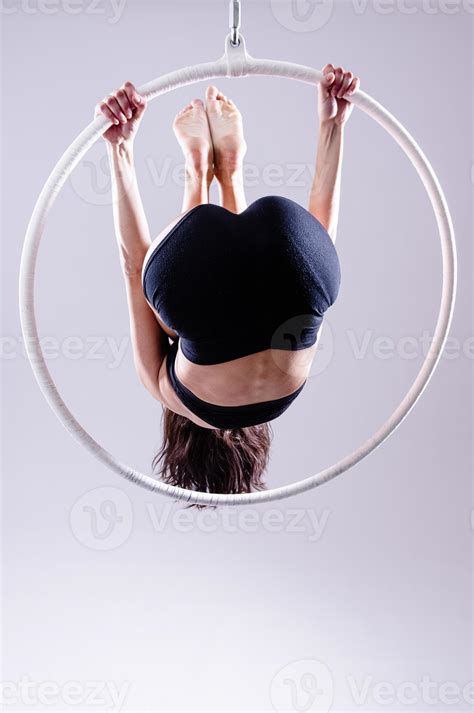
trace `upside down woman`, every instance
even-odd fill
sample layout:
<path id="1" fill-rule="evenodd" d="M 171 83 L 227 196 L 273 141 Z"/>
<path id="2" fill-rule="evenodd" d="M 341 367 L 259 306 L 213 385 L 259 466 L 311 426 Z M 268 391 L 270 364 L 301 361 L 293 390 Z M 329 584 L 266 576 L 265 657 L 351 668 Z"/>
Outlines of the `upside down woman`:
<path id="1" fill-rule="evenodd" d="M 247 207 L 243 178 L 243 162 L 246 151 L 241 114 L 234 103 L 211 85 L 207 90 L 204 102 L 196 98 L 174 118 L 174 131 L 185 157 L 185 185 L 182 211 L 152 242 L 136 180 L 132 145 L 147 104 L 129 81 L 96 107 L 113 123 L 104 135 L 108 148 L 114 186 L 114 219 L 128 301 L 135 367 L 141 383 L 163 406 L 163 442 L 153 464 L 165 482 L 188 489 L 219 493 L 244 493 L 264 488 L 263 475 L 268 463 L 271 438 L 270 422 L 287 410 L 305 386 L 317 346 L 318 333 L 326 310 L 336 301 L 340 281 L 339 262 L 334 244 L 339 210 L 340 181 L 344 128 L 352 109 L 350 97 L 359 86 L 359 79 L 340 67 L 325 65 L 319 91 L 320 126 L 315 175 L 307 209 L 290 200 L 276 196 L 262 197 Z M 209 189 L 214 178 L 219 186 L 221 206 L 209 204 Z"/>

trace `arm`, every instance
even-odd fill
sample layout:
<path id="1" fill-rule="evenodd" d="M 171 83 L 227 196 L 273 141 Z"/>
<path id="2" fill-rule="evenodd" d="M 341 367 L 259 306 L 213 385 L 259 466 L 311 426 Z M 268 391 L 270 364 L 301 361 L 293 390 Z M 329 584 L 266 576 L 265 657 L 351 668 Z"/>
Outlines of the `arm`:
<path id="1" fill-rule="evenodd" d="M 161 328 L 152 310 L 144 296 L 141 279 L 143 261 L 151 241 L 148 226 L 138 188 L 133 157 L 133 140 L 146 107 L 145 100 L 138 95 L 132 84 L 126 83 L 123 87 L 101 103 L 97 110 L 113 121 L 113 125 L 105 132 L 104 137 L 107 143 L 113 186 L 113 208 L 115 228 L 123 274 L 125 282 L 129 312 L 131 337 L 135 366 L 139 379 L 153 396 L 160 398 L 158 386 L 158 376 L 161 364 L 169 346 L 167 335 Z"/>
<path id="2" fill-rule="evenodd" d="M 125 278 L 141 272 L 144 258 L 151 242 L 148 225 L 144 211 L 138 187 L 135 169 L 133 151 L 133 145 L 124 143 L 120 145 L 108 145 L 108 151 L 112 180 L 114 225 L 119 249 L 121 266 Z"/>
<path id="3" fill-rule="evenodd" d="M 311 190 L 309 202 L 309 210 L 324 226 L 334 242 L 336 237 L 340 198 L 341 172 L 343 151 L 344 127 L 353 108 L 348 99 L 358 88 L 360 83 L 358 78 L 340 68 L 335 69 L 332 64 L 327 64 L 323 70 L 323 78 L 320 84 L 319 93 L 319 107 L 320 127 L 315 174 Z"/>

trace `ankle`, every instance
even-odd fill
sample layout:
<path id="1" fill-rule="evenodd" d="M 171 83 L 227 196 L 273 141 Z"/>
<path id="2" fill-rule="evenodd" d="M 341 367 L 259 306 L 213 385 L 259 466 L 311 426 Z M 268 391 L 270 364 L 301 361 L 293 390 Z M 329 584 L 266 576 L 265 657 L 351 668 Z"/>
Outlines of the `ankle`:
<path id="1" fill-rule="evenodd" d="M 204 185 L 209 187 L 214 177 L 213 168 L 202 165 L 196 167 L 185 164 L 185 182 L 194 186 Z"/>
<path id="2" fill-rule="evenodd" d="M 186 165 L 185 172 L 185 183 L 188 189 L 195 191 L 204 189 L 208 191 L 214 177 L 214 174 L 211 168 L 206 169 L 202 166 L 196 168 Z"/>
<path id="3" fill-rule="evenodd" d="M 185 170 L 187 178 L 202 180 L 208 179 L 210 171 L 212 174 L 212 167 L 210 157 L 208 153 L 199 149 L 191 149 L 185 156 Z"/>
<path id="4" fill-rule="evenodd" d="M 221 175 L 223 179 L 230 180 L 239 175 L 242 174 L 244 157 L 246 153 L 247 147 L 244 140 L 238 147 L 222 148 L 219 150 L 214 149 L 214 172 L 218 180 Z"/>
<path id="5" fill-rule="evenodd" d="M 218 182 L 221 186 L 221 187 L 234 189 L 243 186 L 244 179 L 243 172 L 243 166 L 241 162 L 237 165 L 214 166 L 214 173 Z"/>

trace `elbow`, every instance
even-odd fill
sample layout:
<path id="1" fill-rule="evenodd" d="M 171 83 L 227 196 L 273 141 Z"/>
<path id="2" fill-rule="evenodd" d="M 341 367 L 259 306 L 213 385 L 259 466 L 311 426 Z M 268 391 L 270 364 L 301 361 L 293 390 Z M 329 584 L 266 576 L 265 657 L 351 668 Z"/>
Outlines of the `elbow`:
<path id="1" fill-rule="evenodd" d="M 138 277 L 141 278 L 141 275 L 143 266 L 144 256 L 141 257 L 141 259 L 122 255 L 121 262 L 121 266 L 124 277 L 134 279 Z"/>
<path id="2" fill-rule="evenodd" d="M 131 250 L 122 246 L 120 252 L 120 262 L 123 274 L 128 277 L 134 277 L 141 274 L 148 247 L 145 245 L 140 245 Z"/>
<path id="3" fill-rule="evenodd" d="M 138 379 L 141 384 L 151 396 L 160 401 L 162 401 L 162 399 L 159 387 L 159 370 L 155 373 L 141 364 L 136 363 L 135 368 Z"/>

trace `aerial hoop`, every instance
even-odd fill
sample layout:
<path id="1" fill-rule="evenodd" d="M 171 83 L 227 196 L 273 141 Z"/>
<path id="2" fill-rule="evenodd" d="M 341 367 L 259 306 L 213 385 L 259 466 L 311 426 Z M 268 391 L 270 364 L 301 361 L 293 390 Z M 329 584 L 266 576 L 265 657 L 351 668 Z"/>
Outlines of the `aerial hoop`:
<path id="1" fill-rule="evenodd" d="M 453 312 L 456 287 L 456 255 L 453 228 L 447 203 L 435 173 L 420 148 L 404 127 L 383 107 L 368 95 L 360 90 L 350 97 L 352 102 L 378 122 L 397 142 L 415 167 L 424 185 L 433 208 L 440 236 L 443 267 L 443 280 L 440 309 L 431 346 L 418 374 L 408 392 L 394 412 L 376 432 L 357 449 L 333 465 L 305 479 L 276 489 L 246 494 L 216 494 L 190 491 L 169 485 L 119 462 L 87 433 L 65 404 L 48 370 L 41 346 L 36 323 L 34 293 L 36 260 L 47 217 L 59 192 L 76 165 L 111 123 L 100 115 L 84 129 L 66 151 L 53 170 L 40 194 L 29 223 L 23 250 L 20 273 L 20 310 L 23 333 L 28 355 L 37 381 L 47 401 L 67 430 L 90 452 L 99 460 L 121 476 L 151 491 L 160 493 L 174 499 L 202 505 L 240 505 L 277 500 L 296 495 L 316 487 L 343 473 L 358 463 L 384 442 L 407 416 L 425 389 L 438 363 L 448 334 Z M 289 78 L 311 84 L 318 84 L 322 76 L 321 71 L 305 66 L 281 61 L 253 58 L 247 53 L 244 39 L 237 28 L 226 37 L 225 53 L 218 61 L 180 69 L 155 79 L 137 90 L 149 100 L 179 87 L 219 77 L 238 77 L 264 75 Z"/>

